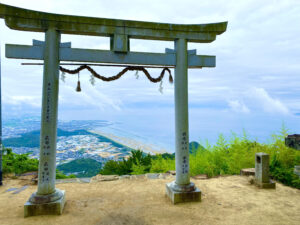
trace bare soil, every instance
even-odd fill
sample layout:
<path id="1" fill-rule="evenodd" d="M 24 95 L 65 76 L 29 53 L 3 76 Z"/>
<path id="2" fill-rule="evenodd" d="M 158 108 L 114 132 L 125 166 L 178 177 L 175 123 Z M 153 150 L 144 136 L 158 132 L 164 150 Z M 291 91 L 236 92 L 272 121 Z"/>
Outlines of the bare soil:
<path id="1" fill-rule="evenodd" d="M 4 186 L 0 187 L 0 225 L 7 225 L 50 225 L 54 224 L 75 225 L 98 225 L 102 224 L 109 225 L 121 224 L 140 225 L 148 224 L 187 225 L 215 225 L 219 224 L 234 225 L 274 225 L 300 225 L 300 191 L 277 183 L 276 190 L 259 189 L 248 182 L 247 177 L 237 176 L 229 176 L 203 180 L 191 180 L 202 190 L 202 202 L 173 205 L 165 195 L 165 183 L 170 182 L 173 178 L 164 180 L 160 179 L 117 180 L 92 183 L 70 183 L 56 184 L 59 189 L 66 190 L 66 197 L 67 201 L 62 216 L 40 216 L 23 218 L 23 205 L 36 189 L 36 185 L 31 185 L 16 194 L 7 190 L 11 188 L 20 188 L 24 185 L 24 181 L 16 180 L 4 180 Z"/>

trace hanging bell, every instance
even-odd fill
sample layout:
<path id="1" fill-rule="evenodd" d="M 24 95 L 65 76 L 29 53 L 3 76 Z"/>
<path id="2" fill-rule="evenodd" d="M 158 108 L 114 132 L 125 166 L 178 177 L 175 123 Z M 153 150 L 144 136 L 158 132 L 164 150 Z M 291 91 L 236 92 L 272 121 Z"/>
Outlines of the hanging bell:
<path id="1" fill-rule="evenodd" d="M 171 83 L 173 83 L 173 78 L 170 72 L 169 77 L 169 83 L 173 84 Z"/>
<path id="2" fill-rule="evenodd" d="M 81 92 L 80 81 L 78 81 L 77 84 L 76 90 L 77 92 Z"/>

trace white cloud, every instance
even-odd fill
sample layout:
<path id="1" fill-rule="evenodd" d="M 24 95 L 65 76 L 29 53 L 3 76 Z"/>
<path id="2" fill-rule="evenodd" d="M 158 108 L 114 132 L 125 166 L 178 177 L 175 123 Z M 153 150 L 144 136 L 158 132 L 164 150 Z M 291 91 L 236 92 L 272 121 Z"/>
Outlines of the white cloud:
<path id="1" fill-rule="evenodd" d="M 280 99 L 272 98 L 264 88 L 251 88 L 247 94 L 249 99 L 251 99 L 253 104 L 258 107 L 262 109 L 264 112 L 269 113 L 289 114 L 289 110 L 286 105 L 279 100 Z"/>
<path id="2" fill-rule="evenodd" d="M 229 100 L 228 103 L 229 107 L 235 112 L 249 113 L 250 111 L 248 107 L 242 102 L 238 100 Z"/>
<path id="3" fill-rule="evenodd" d="M 28 105 L 35 108 L 40 108 L 41 106 L 41 97 L 37 96 L 27 96 L 21 95 L 23 96 L 18 95 L 14 95 L 14 96 L 5 94 L 4 96 L 3 94 L 3 102 L 4 104 L 16 106 L 21 105 Z"/>

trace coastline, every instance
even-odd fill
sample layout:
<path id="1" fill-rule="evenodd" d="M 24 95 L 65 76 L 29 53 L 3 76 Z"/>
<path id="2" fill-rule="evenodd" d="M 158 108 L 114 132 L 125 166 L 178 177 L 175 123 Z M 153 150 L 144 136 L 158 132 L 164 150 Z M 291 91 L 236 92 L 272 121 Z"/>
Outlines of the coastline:
<path id="1" fill-rule="evenodd" d="M 169 153 L 168 152 L 167 150 L 155 145 L 143 143 L 143 142 L 135 140 L 130 138 L 117 136 L 113 134 L 109 133 L 107 133 L 97 130 L 87 130 L 88 132 L 100 135 L 112 140 L 117 143 L 126 147 L 131 148 L 136 150 L 139 149 L 146 153 L 155 154 Z"/>

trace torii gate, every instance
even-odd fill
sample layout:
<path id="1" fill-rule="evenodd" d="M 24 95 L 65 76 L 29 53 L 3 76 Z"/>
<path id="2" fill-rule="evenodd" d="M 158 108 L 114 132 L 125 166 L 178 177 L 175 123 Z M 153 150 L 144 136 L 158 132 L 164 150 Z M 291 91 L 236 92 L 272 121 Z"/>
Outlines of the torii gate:
<path id="1" fill-rule="evenodd" d="M 66 61 L 105 63 L 120 63 L 130 65 L 162 65 L 175 67 L 175 104 L 176 178 L 174 182 L 166 184 L 166 193 L 174 203 L 201 200 L 201 191 L 190 181 L 189 170 L 189 140 L 188 117 L 188 92 L 187 73 L 189 68 L 215 67 L 215 56 L 196 55 L 196 51 L 187 51 L 187 42 L 209 43 L 215 40 L 216 36 L 226 31 L 227 22 L 209 24 L 185 25 L 122 20 L 74 16 L 47 13 L 18 8 L 0 3 L 0 18 L 4 19 L 7 26 L 12 29 L 24 31 L 45 32 L 45 43 L 33 41 L 33 46 L 19 45 L 6 45 L 6 57 L 11 58 L 44 60 L 41 125 L 40 142 L 40 153 L 37 190 L 24 205 L 24 216 L 48 214 L 61 214 L 65 203 L 65 192 L 55 188 L 56 164 L 57 113 L 59 82 L 59 61 Z M 71 43 L 60 43 L 60 34 L 69 34 L 103 36 L 110 37 L 111 42 L 110 50 L 99 50 L 79 49 L 71 48 Z M 129 38 L 142 39 L 175 41 L 175 50 L 166 49 L 166 53 L 153 53 L 131 52 L 129 48 Z"/>

